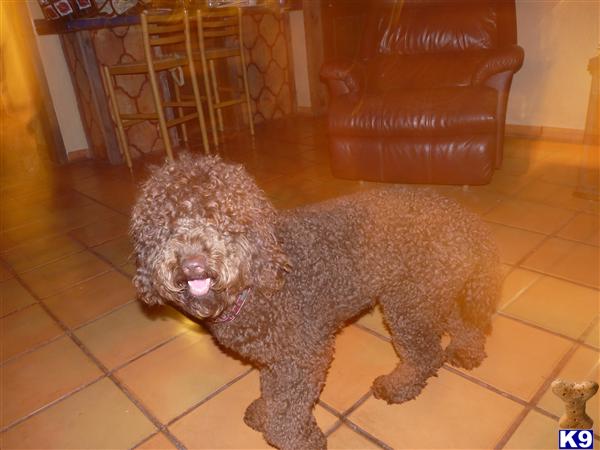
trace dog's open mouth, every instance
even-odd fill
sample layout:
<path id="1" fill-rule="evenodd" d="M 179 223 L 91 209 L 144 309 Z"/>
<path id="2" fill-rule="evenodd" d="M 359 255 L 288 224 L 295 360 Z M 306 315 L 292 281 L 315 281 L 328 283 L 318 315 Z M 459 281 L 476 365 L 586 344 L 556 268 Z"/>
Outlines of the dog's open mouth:
<path id="1" fill-rule="evenodd" d="M 189 280 L 187 282 L 189 289 L 190 294 L 195 297 L 201 297 L 205 295 L 209 292 L 212 282 L 211 278 L 205 278 Z"/>

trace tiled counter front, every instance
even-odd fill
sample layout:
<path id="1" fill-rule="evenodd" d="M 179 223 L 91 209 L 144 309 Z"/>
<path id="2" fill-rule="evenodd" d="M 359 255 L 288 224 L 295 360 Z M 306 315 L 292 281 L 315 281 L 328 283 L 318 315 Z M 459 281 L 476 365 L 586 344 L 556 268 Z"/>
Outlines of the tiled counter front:
<path id="1" fill-rule="evenodd" d="M 253 101 L 254 121 L 259 122 L 284 116 L 292 112 L 292 92 L 288 52 L 289 52 L 287 35 L 289 24 L 286 14 L 277 11 L 259 12 L 253 12 L 250 8 L 243 17 L 243 38 L 246 51 L 246 57 L 250 94 Z"/>
<path id="2" fill-rule="evenodd" d="M 83 121 L 94 157 L 119 162 L 117 143 L 98 69 L 102 66 L 144 60 L 140 25 L 127 26 L 84 31 L 61 35 L 66 57 L 78 96 Z M 251 99 L 255 123 L 285 116 L 292 112 L 292 85 L 287 34 L 288 18 L 285 12 L 263 8 L 249 8 L 244 10 L 243 23 L 243 35 Z M 146 75 L 130 75 L 116 77 L 118 102 L 122 112 L 132 113 L 151 112 L 154 108 L 149 80 Z M 163 145 L 156 124 L 145 122 L 130 127 L 127 131 L 131 151 L 133 156 L 154 151 L 162 151 Z"/>

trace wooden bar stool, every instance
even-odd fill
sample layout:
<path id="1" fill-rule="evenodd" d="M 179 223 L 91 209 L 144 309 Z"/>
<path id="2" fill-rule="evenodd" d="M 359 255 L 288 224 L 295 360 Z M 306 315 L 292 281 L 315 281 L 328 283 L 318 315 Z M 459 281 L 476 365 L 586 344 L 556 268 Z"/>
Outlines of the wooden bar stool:
<path id="1" fill-rule="evenodd" d="M 209 152 L 207 132 L 192 52 L 188 14 L 186 10 L 168 15 L 145 12 L 141 14 L 141 22 L 145 61 L 103 66 L 103 80 L 109 99 L 111 113 L 116 125 L 119 145 L 130 169 L 132 168 L 131 158 L 127 141 L 126 128 L 144 121 L 157 121 L 168 158 L 173 161 L 173 151 L 168 129 L 175 126 L 181 126 L 183 141 L 189 142 L 185 123 L 196 119 L 199 124 L 205 153 Z M 124 113 L 119 110 L 114 85 L 115 77 L 133 74 L 146 74 L 150 81 L 155 111 L 148 113 Z M 163 101 L 158 79 L 158 72 L 167 71 L 171 76 L 175 100 Z M 193 95 L 184 99 L 181 93 L 181 88 L 185 83 L 187 78 L 191 81 Z M 184 43 L 185 53 L 169 52 L 169 47 Z M 166 120 L 165 113 L 166 108 L 172 109 L 174 118 Z M 186 69 L 189 76 L 185 76 Z"/>
<path id="2" fill-rule="evenodd" d="M 213 134 L 214 144 L 218 146 L 217 122 L 219 131 L 224 132 L 222 109 L 228 107 L 246 103 L 247 116 L 250 132 L 254 136 L 254 130 L 245 59 L 242 38 L 242 30 L 241 9 L 232 7 L 209 10 L 197 10 L 196 14 L 197 20 L 200 55 L 204 76 L 205 89 L 207 93 L 210 121 Z M 217 76 L 215 68 L 215 61 L 229 58 L 235 58 L 239 61 L 240 67 L 242 97 L 221 100 L 221 93 L 225 91 L 233 92 L 233 89 L 218 85 Z"/>

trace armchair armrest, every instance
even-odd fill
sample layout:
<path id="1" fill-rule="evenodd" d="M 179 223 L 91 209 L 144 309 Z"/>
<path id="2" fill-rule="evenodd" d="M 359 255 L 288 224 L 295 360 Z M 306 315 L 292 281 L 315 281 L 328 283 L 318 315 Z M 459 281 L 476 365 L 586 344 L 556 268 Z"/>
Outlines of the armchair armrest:
<path id="1" fill-rule="evenodd" d="M 521 68 L 524 58 L 524 51 L 520 46 L 516 45 L 512 46 L 491 51 L 487 57 L 480 62 L 477 67 L 473 77 L 473 85 L 482 85 L 491 77 L 502 72 L 510 72 L 515 73 Z"/>
<path id="2" fill-rule="evenodd" d="M 362 64 L 358 62 L 349 60 L 338 60 L 324 63 L 320 72 L 320 79 L 325 82 L 332 97 L 338 96 L 350 93 L 358 93 L 364 88 L 364 68 Z"/>

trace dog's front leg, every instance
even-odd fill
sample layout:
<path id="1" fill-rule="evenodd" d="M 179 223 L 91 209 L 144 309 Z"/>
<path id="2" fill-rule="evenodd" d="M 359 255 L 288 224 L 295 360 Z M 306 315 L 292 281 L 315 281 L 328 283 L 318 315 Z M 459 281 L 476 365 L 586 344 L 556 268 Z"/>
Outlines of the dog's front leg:
<path id="1" fill-rule="evenodd" d="M 313 409 L 325 381 L 326 367 L 300 367 L 295 361 L 288 361 L 261 370 L 261 397 L 251 405 L 252 412 L 259 412 L 264 406 L 264 420 L 260 424 L 266 440 L 271 444 L 283 450 L 317 450 L 326 448 L 326 439 L 316 422 L 313 413 Z"/>

